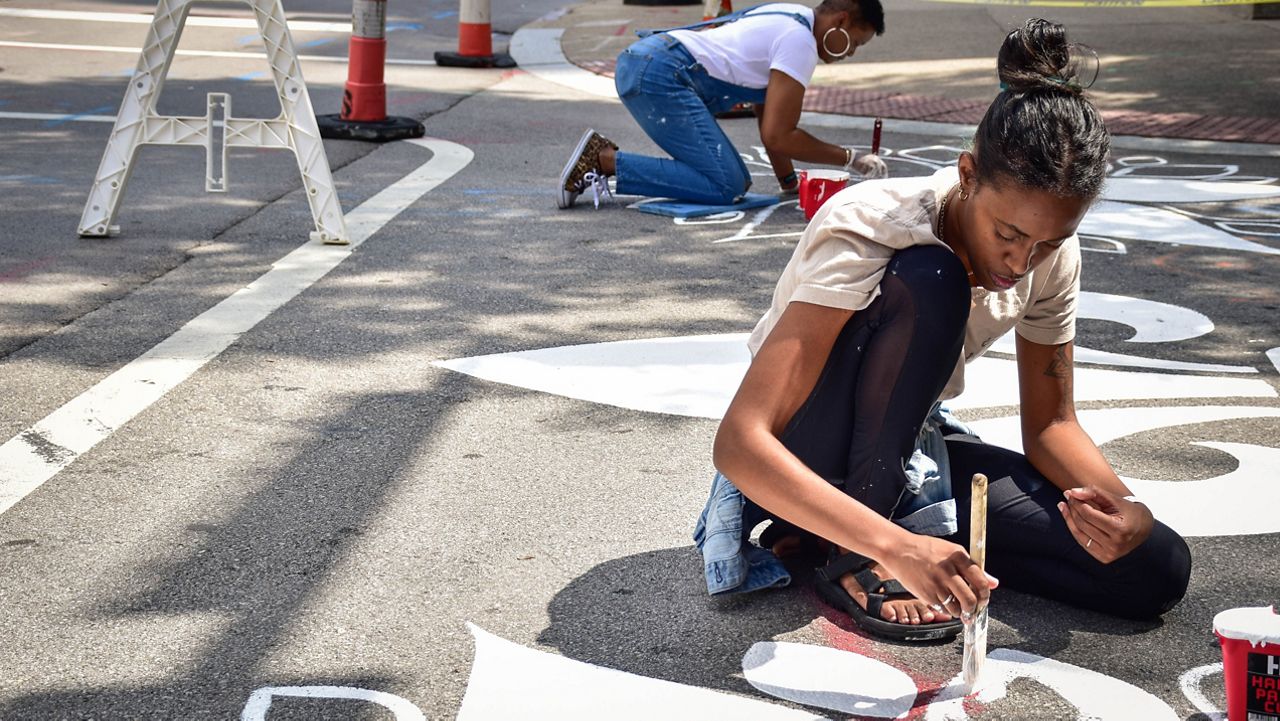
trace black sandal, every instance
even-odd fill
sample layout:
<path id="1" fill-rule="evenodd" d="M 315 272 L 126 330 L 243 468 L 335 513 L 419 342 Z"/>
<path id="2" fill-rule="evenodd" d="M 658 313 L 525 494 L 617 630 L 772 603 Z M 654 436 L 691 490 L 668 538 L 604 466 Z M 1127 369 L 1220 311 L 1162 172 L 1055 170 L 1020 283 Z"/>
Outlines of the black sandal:
<path id="1" fill-rule="evenodd" d="M 814 580 L 815 588 L 823 599 L 836 608 L 847 613 L 859 628 L 875 636 L 899 642 L 923 642 L 953 639 L 963 628 L 962 621 L 954 618 L 949 621 L 914 625 L 886 621 L 881 616 L 882 605 L 893 596 L 912 595 L 898 580 L 881 580 L 871 569 L 872 560 L 855 553 L 848 553 L 832 559 L 825 567 L 817 569 Z M 868 595 L 867 607 L 863 610 L 838 580 L 850 572 Z"/>
<path id="2" fill-rule="evenodd" d="M 780 560 L 785 561 L 792 558 L 808 560 L 810 564 L 820 561 L 826 556 L 829 546 L 826 542 L 815 535 L 781 519 L 773 519 L 760 534 L 758 540 L 760 547 L 767 549 L 772 551 L 777 543 L 787 537 L 794 537 L 799 540 L 795 552 L 784 557 L 779 556 Z"/>

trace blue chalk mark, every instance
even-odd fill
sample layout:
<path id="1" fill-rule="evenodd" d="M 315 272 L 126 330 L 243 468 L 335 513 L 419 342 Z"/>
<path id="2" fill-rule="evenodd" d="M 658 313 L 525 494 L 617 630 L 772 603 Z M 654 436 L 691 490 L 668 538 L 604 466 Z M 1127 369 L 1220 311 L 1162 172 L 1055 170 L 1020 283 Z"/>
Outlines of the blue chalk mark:
<path id="1" fill-rule="evenodd" d="M 256 34 L 248 35 L 242 36 L 236 39 L 236 43 L 240 45 L 247 45 L 252 44 L 261 40 L 260 35 Z"/>
<path id="2" fill-rule="evenodd" d="M 441 20 L 446 18 L 453 17 L 458 15 L 458 11 L 454 11 L 443 11 L 435 13 L 432 17 L 432 19 L 437 20 Z"/>
<path id="3" fill-rule="evenodd" d="M 423 25 L 420 23 L 398 22 L 386 24 L 386 30 L 389 32 L 401 30 L 417 31 L 423 29 Z"/>
<path id="4" fill-rule="evenodd" d="M 298 44 L 298 47 L 303 48 L 307 48 L 320 46 L 332 43 L 336 39 L 332 38 L 328 38 L 326 39 L 321 39 L 313 40 Z"/>
<path id="5" fill-rule="evenodd" d="M 243 81 L 250 81 L 267 77 L 267 73 L 264 71 L 256 71 L 238 76 L 235 79 Z"/>
<path id="6" fill-rule="evenodd" d="M 82 117 L 110 111 L 115 111 L 116 107 L 112 105 L 101 106 L 78 113 L 67 114 L 57 119 L 46 121 L 42 127 L 49 128 L 57 127 L 65 123 L 73 121 Z"/>
<path id="7" fill-rule="evenodd" d="M 60 179 L 47 176 L 25 175 L 0 175 L 0 183 L 7 183 L 5 182 L 33 185 L 50 185 L 63 183 Z"/>

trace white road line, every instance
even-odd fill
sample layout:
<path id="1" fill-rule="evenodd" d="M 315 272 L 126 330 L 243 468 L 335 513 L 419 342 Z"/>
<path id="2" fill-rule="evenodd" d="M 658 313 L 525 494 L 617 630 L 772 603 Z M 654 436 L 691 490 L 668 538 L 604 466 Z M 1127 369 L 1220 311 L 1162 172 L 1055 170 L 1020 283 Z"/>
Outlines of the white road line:
<path id="1" fill-rule="evenodd" d="M 0 47 L 9 47 L 31 49 L 43 49 L 118 53 L 138 55 L 142 49 L 120 46 L 106 46 L 75 44 L 43 43 L 18 41 L 0 41 Z M 240 58 L 266 60 L 265 52 L 183 50 L 178 48 L 175 55 L 193 57 Z M 426 59 L 393 59 L 385 59 L 385 65 L 422 66 L 436 66 L 435 60 Z M 344 56 L 299 55 L 298 59 L 303 62 L 335 62 L 346 63 L 349 59 Z"/>
<path id="2" fill-rule="evenodd" d="M 52 10 L 21 8 L 0 8 L 0 17 L 11 17 L 54 20 L 70 20 L 142 24 L 150 25 L 153 21 L 152 14 Z M 258 24 L 251 18 L 240 18 L 197 16 L 187 17 L 186 26 L 258 29 Z M 335 32 L 349 34 L 353 31 L 350 23 L 288 20 L 289 29 L 297 31 Z"/>
<path id="3" fill-rule="evenodd" d="M 352 243 L 346 247 L 307 242 L 275 263 L 270 271 L 197 317 L 159 344 L 21 433 L 0 446 L 0 513 L 4 512 L 189 377 L 269 315 L 328 273 L 401 211 L 464 168 L 474 156 L 470 149 L 438 138 L 406 141 L 431 150 L 432 159 L 360 205 L 345 216 Z"/>
<path id="4" fill-rule="evenodd" d="M 46 113 L 0 112 L 0 119 L 46 121 L 81 122 L 114 123 L 117 116 L 93 115 L 83 115 L 60 113 L 55 114 Z"/>

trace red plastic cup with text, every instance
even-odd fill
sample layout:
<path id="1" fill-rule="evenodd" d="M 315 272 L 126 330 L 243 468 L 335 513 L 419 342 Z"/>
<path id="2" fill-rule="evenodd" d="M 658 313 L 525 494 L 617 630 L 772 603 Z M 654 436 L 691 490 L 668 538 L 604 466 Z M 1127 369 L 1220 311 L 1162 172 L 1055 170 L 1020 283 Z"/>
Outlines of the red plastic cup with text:
<path id="1" fill-rule="evenodd" d="M 817 170 L 802 171 L 799 189 L 799 204 L 805 215 L 806 220 L 811 219 L 820 207 L 835 194 L 847 186 L 851 176 L 845 171 Z"/>
<path id="2" fill-rule="evenodd" d="M 1270 606 L 1255 608 L 1238 608 L 1221 612 L 1214 618 L 1214 631 L 1222 647 L 1228 721 L 1280 721 L 1280 618 Z"/>

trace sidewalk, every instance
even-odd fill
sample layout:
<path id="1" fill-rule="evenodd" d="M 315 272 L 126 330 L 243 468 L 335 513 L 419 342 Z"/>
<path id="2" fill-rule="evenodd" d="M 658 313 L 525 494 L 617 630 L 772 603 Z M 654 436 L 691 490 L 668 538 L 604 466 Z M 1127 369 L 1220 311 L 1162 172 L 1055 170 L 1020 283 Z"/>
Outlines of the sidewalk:
<path id="1" fill-rule="evenodd" d="M 977 124 L 997 90 L 994 56 L 1005 33 L 1032 15 L 1064 22 L 1076 40 L 1089 44 L 1101 55 L 1102 73 L 1090 92 L 1115 135 L 1280 144 L 1280 31 L 1280 20 L 1252 20 L 1250 6 L 1160 9 L 1142 8 L 1068 8 L 989 6 L 909 0 L 886 1 L 886 32 L 851 60 L 818 68 L 805 101 L 805 111 L 965 124 Z M 671 27 L 701 20 L 702 6 L 625 6 L 618 0 L 589 0 L 557 18 L 540 21 L 535 26 L 564 28 L 562 50 L 570 62 L 601 75 L 612 75 L 616 55 L 635 39 L 635 29 Z"/>

